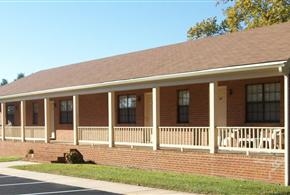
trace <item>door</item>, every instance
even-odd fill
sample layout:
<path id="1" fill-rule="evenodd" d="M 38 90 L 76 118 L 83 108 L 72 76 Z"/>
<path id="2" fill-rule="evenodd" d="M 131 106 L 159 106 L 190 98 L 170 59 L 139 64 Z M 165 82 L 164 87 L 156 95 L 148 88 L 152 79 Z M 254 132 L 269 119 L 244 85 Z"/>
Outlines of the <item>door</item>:
<path id="1" fill-rule="evenodd" d="M 51 136 L 50 138 L 52 139 L 56 139 L 55 125 L 54 118 L 54 111 L 55 113 L 54 108 L 55 108 L 54 104 L 54 101 L 50 101 L 50 124 L 51 130 L 50 128 Z"/>
<path id="2" fill-rule="evenodd" d="M 152 93 L 150 92 L 144 94 L 144 126 L 150 126 L 148 127 L 152 126 Z"/>
<path id="3" fill-rule="evenodd" d="M 227 87 L 225 86 L 219 86 L 217 92 L 217 109 L 216 122 L 217 126 L 226 126 L 227 124 Z"/>
<path id="4" fill-rule="evenodd" d="M 152 122 L 152 109 L 153 111 L 152 104 L 152 93 L 150 92 L 144 94 L 144 126 L 147 127 L 152 127 L 153 123 Z M 147 129 L 148 130 L 143 131 L 143 142 L 146 143 L 150 143 L 152 139 L 151 131 Z"/>

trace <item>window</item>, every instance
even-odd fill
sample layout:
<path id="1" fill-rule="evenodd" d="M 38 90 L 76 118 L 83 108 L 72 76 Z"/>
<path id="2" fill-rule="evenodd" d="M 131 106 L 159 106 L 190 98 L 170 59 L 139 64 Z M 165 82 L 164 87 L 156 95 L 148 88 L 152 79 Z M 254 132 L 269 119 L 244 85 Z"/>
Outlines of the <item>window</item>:
<path id="1" fill-rule="evenodd" d="M 60 123 L 63 124 L 72 124 L 73 118 L 73 104 L 72 100 L 64 100 L 60 102 Z"/>
<path id="2" fill-rule="evenodd" d="M 33 103 L 32 105 L 33 109 L 32 107 L 33 111 L 32 113 L 33 113 L 32 119 L 33 121 L 32 120 L 33 125 L 37 125 L 38 123 L 38 111 L 39 113 L 38 109 L 39 111 L 38 103 Z"/>
<path id="3" fill-rule="evenodd" d="M 7 105 L 7 124 L 10 125 L 14 125 L 15 121 L 14 122 L 15 116 L 15 106 L 13 105 Z"/>
<path id="4" fill-rule="evenodd" d="M 280 83 L 269 83 L 271 84 L 266 84 L 248 85 L 246 91 L 247 89 L 247 97 L 246 114 L 246 118 L 247 122 L 279 122 L 280 120 Z"/>
<path id="5" fill-rule="evenodd" d="M 178 123 L 188 123 L 189 121 L 189 109 L 190 95 L 189 90 L 182 90 L 178 91 Z"/>
<path id="6" fill-rule="evenodd" d="M 119 110 L 118 115 L 119 113 L 118 120 L 119 118 L 119 123 L 136 123 L 136 95 L 123 95 L 119 96 Z"/>

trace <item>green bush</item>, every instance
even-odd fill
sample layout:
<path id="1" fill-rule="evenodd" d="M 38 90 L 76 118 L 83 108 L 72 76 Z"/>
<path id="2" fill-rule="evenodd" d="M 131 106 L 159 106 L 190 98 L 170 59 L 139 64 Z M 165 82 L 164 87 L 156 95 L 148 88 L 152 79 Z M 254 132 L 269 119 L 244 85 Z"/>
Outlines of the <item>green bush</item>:
<path id="1" fill-rule="evenodd" d="M 83 155 L 77 150 L 75 149 L 71 149 L 70 152 L 65 154 L 65 158 L 67 163 L 74 164 L 79 164 L 84 163 Z"/>
<path id="2" fill-rule="evenodd" d="M 34 150 L 33 149 L 29 149 L 27 153 L 28 154 L 34 154 Z"/>

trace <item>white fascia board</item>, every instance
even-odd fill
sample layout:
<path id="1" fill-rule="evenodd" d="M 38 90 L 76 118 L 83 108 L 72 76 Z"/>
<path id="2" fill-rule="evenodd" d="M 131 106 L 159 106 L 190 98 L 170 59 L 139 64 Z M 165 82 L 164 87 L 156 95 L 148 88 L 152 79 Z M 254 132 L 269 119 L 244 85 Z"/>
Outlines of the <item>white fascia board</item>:
<path id="1" fill-rule="evenodd" d="M 40 95 L 63 92 L 83 90 L 85 89 L 100 88 L 116 86 L 121 85 L 141 83 L 158 81 L 174 79 L 187 78 L 191 77 L 193 78 L 197 76 L 207 76 L 225 73 L 232 73 L 246 71 L 256 70 L 260 70 L 272 68 L 278 68 L 278 73 L 280 68 L 286 66 L 287 61 L 283 60 L 283 61 L 268 62 L 264 63 L 251 64 L 235 66 L 228 67 L 203 70 L 190 72 L 178 73 L 163 75 L 154 76 L 138 78 L 122 80 L 112 81 L 94 84 L 83 85 L 52 89 L 38 91 L 23 93 L 4 96 L 0 96 L 0 100 L 6 100 L 23 97 Z"/>

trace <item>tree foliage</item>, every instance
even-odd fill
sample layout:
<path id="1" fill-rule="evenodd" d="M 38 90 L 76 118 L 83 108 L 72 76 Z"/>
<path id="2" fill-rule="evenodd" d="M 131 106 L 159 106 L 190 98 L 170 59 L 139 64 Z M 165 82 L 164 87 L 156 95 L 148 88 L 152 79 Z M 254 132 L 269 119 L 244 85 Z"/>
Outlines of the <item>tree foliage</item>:
<path id="1" fill-rule="evenodd" d="M 212 36 L 220 34 L 220 26 L 217 22 L 217 21 L 216 17 L 211 17 L 206 19 L 205 19 L 198 23 L 193 27 L 192 27 L 188 30 L 188 34 L 189 38 L 196 39 L 205 37 L 210 36 Z"/>
<path id="2" fill-rule="evenodd" d="M 24 73 L 18 73 L 17 78 L 14 80 L 18 80 L 24 77 L 25 77 Z"/>
<path id="3" fill-rule="evenodd" d="M 222 34 L 229 32 L 241 31 L 246 29 L 250 29 L 258 27 L 265 26 L 285 22 L 290 20 L 290 0 L 223 0 L 219 0 L 217 4 L 226 4 L 232 1 L 233 5 L 230 6 L 224 10 L 225 19 L 218 23 L 215 16 L 204 20 L 189 29 L 187 33 L 188 38 L 195 39 Z"/>
<path id="4" fill-rule="evenodd" d="M 258 27 L 265 26 L 288 21 L 290 18 L 290 0 L 237 0 L 234 5 L 229 7 L 225 10 L 226 20 L 229 28 L 231 32 L 236 31 Z"/>
<path id="5" fill-rule="evenodd" d="M 14 81 L 18 80 L 24 77 L 25 77 L 24 73 L 18 73 L 17 78 L 16 76 L 16 80 L 15 78 Z M 5 79 L 3 78 L 0 84 L 0 86 L 4 86 L 4 85 L 8 84 L 8 83 L 7 79 Z"/>
<path id="6" fill-rule="evenodd" d="M 6 85 L 7 83 L 8 85 L 8 81 L 6 79 L 2 79 L 1 83 L 0 84 L 2 86 Z"/>

